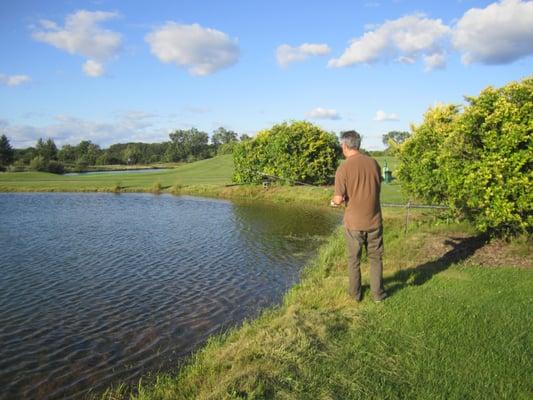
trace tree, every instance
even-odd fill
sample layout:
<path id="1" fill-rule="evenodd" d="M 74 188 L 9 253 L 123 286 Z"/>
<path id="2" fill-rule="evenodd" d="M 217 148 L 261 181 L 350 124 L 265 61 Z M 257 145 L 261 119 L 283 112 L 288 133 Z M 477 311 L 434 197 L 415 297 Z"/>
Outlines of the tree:
<path id="1" fill-rule="evenodd" d="M 78 157 L 77 148 L 74 146 L 67 144 L 62 146 L 58 153 L 58 160 L 64 163 L 75 163 Z"/>
<path id="2" fill-rule="evenodd" d="M 128 164 L 138 164 L 140 163 L 143 156 L 142 152 L 138 144 L 134 143 L 129 143 L 124 151 L 124 158 Z"/>
<path id="3" fill-rule="evenodd" d="M 383 144 L 390 148 L 391 145 L 391 141 L 396 145 L 402 144 L 410 135 L 410 133 L 406 131 L 391 131 L 386 134 L 385 133 L 382 137 Z"/>
<path id="4" fill-rule="evenodd" d="M 58 154 L 58 150 L 52 138 L 48 138 L 45 142 L 41 137 L 36 144 L 36 149 L 37 155 L 42 157 L 46 161 L 57 160 Z"/>
<path id="5" fill-rule="evenodd" d="M 221 145 L 226 144 L 233 142 L 236 142 L 238 136 L 236 132 L 229 130 L 224 129 L 226 128 L 220 127 L 214 131 L 211 140 L 213 144 L 216 148 L 217 147 Z"/>
<path id="6" fill-rule="evenodd" d="M 165 155 L 166 159 L 172 162 L 206 158 L 209 154 L 209 150 L 208 143 L 209 137 L 207 133 L 200 131 L 195 128 L 192 128 L 188 130 L 177 130 L 169 135 L 171 143 L 167 149 Z"/>
<path id="7" fill-rule="evenodd" d="M 77 164 L 84 165 L 95 165 L 96 161 L 100 154 L 101 150 L 99 146 L 95 144 L 90 141 L 85 140 L 85 141 L 80 142 L 78 146 L 76 146 L 77 160 Z"/>
<path id="8" fill-rule="evenodd" d="M 12 163 L 14 159 L 14 151 L 10 144 L 8 139 L 6 135 L 2 134 L 0 137 L 0 166 L 6 166 Z"/>

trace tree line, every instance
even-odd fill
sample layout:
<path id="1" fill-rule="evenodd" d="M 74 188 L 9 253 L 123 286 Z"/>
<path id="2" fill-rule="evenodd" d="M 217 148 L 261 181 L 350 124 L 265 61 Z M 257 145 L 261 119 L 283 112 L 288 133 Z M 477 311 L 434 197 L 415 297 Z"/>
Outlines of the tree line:
<path id="1" fill-rule="evenodd" d="M 70 170 L 82 170 L 90 166 L 99 165 L 130 165 L 175 162 L 190 162 L 232 152 L 234 145 L 240 141 L 247 141 L 251 137 L 243 133 L 240 137 L 236 132 L 220 127 L 213 132 L 210 139 L 208 134 L 195 128 L 184 130 L 176 130 L 169 134 L 169 141 L 158 143 L 146 143 L 134 142 L 114 144 L 105 149 L 87 139 L 76 145 L 65 144 L 59 149 L 52 138 L 40 138 L 35 146 L 21 149 L 14 149 L 5 134 L 0 136 L 0 170 L 9 170 L 14 171 L 31 170 L 63 173 L 66 167 Z"/>

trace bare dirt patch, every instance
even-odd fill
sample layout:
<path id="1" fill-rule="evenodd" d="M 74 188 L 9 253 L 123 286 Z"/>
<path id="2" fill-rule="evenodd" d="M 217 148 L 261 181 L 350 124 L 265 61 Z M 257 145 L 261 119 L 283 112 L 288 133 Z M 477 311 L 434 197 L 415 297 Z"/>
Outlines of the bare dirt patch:
<path id="1" fill-rule="evenodd" d="M 461 262 L 466 265 L 473 265 L 491 267 L 511 266 L 521 268 L 533 268 L 532 245 L 532 239 L 520 239 L 508 241 L 500 239 L 494 239 L 490 240 L 482 236 L 474 236 L 459 232 L 453 233 L 438 233 L 427 236 L 422 252 L 428 259 L 433 259 L 445 257 L 452 262 Z"/>

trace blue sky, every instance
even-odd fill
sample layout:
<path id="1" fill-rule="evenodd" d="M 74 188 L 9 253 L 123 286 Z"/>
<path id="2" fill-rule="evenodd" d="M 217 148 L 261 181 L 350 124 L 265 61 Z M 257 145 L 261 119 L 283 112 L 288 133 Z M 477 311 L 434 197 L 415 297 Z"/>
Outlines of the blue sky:
<path id="1" fill-rule="evenodd" d="M 210 132 L 220 126 L 250 135 L 283 121 L 306 119 L 336 133 L 354 128 L 363 135 L 363 148 L 382 149 L 381 136 L 391 130 L 408 130 L 411 123 L 419 123 L 426 109 L 437 102 L 462 103 L 464 95 L 474 95 L 488 85 L 500 86 L 533 73 L 533 1 L 517 0 L 486 1 L 452 0 L 444 2 L 399 0 L 337 1 L 128 1 L 19 1 L 2 1 L 0 10 L 0 132 L 5 133 L 15 147 L 32 146 L 39 137 L 51 137 L 60 145 L 87 139 L 106 147 L 113 143 L 132 141 L 156 142 L 167 140 L 171 130 L 193 127 Z"/>

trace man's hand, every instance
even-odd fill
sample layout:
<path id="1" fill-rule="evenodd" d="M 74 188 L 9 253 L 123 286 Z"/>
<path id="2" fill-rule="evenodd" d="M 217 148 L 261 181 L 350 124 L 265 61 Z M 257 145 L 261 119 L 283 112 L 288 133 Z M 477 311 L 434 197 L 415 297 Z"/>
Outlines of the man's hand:
<path id="1" fill-rule="evenodd" d="M 339 207 L 344 201 L 344 200 L 342 196 L 335 195 L 337 196 L 334 196 L 330 203 L 330 206 L 335 207 Z"/>

